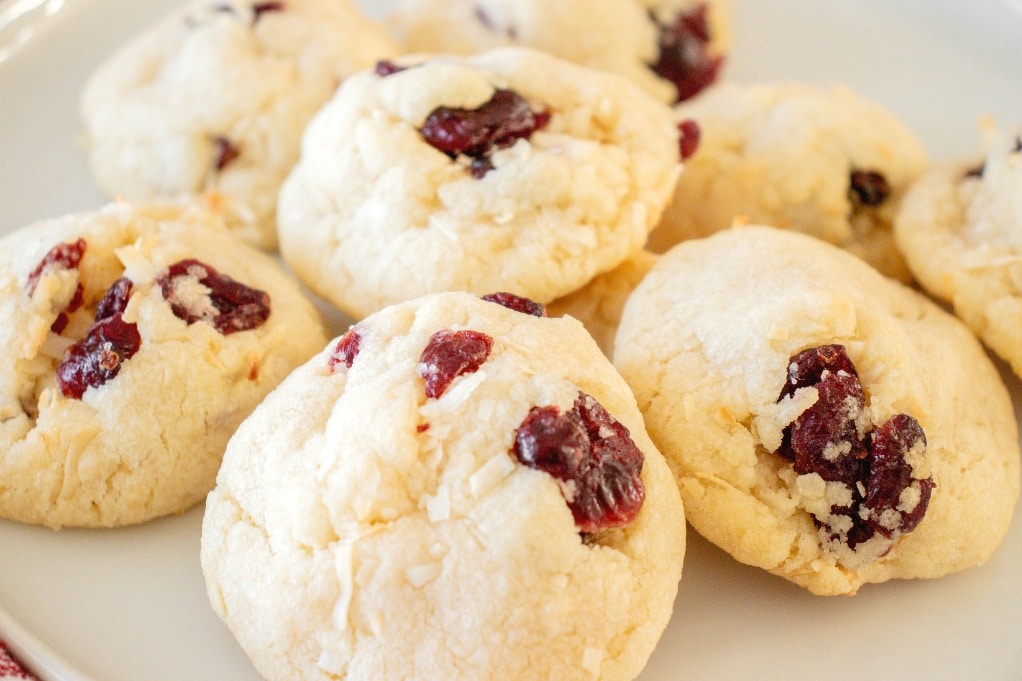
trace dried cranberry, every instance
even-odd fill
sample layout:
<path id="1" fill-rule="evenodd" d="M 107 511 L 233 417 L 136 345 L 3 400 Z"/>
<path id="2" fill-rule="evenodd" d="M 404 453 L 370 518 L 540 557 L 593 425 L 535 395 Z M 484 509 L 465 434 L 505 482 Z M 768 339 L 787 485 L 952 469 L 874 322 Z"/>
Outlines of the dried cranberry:
<path id="1" fill-rule="evenodd" d="M 715 81 L 723 63 L 723 56 L 711 55 L 708 48 L 711 39 L 707 17 L 707 5 L 702 3 L 689 12 L 680 12 L 672 24 L 664 25 L 656 21 L 651 12 L 651 17 L 660 30 L 658 59 L 650 67 L 657 75 L 674 84 L 677 90 L 677 101 L 688 99 Z"/>
<path id="2" fill-rule="evenodd" d="M 545 306 L 528 298 L 505 292 L 498 292 L 484 295 L 480 298 L 485 301 L 496 303 L 506 308 L 525 314 L 538 317 L 547 317 Z"/>
<path id="3" fill-rule="evenodd" d="M 932 477 L 917 480 L 911 476 L 912 468 L 906 460 L 906 455 L 914 448 L 927 446 L 925 434 L 917 420 L 907 414 L 898 414 L 872 432 L 870 467 L 863 504 L 870 512 L 868 520 L 877 532 L 889 537 L 895 532 L 906 533 L 912 531 L 922 519 L 926 511 L 934 484 Z M 899 510 L 902 494 L 907 489 L 916 485 L 920 497 L 911 509 Z"/>
<path id="4" fill-rule="evenodd" d="M 240 149 L 236 146 L 227 138 L 223 136 L 217 136 L 214 140 L 214 145 L 213 166 L 216 172 L 221 172 L 232 162 L 240 156 Z"/>
<path id="5" fill-rule="evenodd" d="M 824 481 L 842 483 L 848 488 L 851 500 L 848 505 L 831 507 L 830 514 L 848 519 L 852 526 L 844 532 L 844 540 L 851 549 L 879 533 L 888 538 L 911 531 L 921 520 L 926 511 L 933 486 L 932 478 L 914 479 L 906 457 L 909 452 L 926 445 L 925 433 L 915 418 L 901 413 L 867 434 L 870 424 L 866 422 L 864 393 L 857 372 L 842 345 L 828 345 L 804 351 L 790 358 L 788 378 L 777 401 L 807 387 L 814 387 L 818 394 L 816 401 L 785 428 L 779 454 L 794 461 L 793 469 L 799 474 L 817 473 Z M 900 509 L 903 492 L 913 486 L 919 495 L 912 509 Z M 834 519 L 829 519 L 827 529 L 836 537 Z"/>
<path id="6" fill-rule="evenodd" d="M 374 72 L 381 77 L 386 77 L 407 69 L 409 67 L 401 66 L 389 60 L 380 60 L 375 64 Z"/>
<path id="7" fill-rule="evenodd" d="M 222 275 L 213 268 L 195 259 L 184 259 L 170 266 L 167 273 L 158 277 L 156 281 L 175 315 L 189 324 L 202 320 L 211 324 L 223 335 L 258 328 L 266 321 L 270 313 L 270 297 L 266 292 L 246 286 L 226 275 Z"/>
<path id="8" fill-rule="evenodd" d="M 876 171 L 855 169 L 850 173 L 850 195 L 854 201 L 861 205 L 868 206 L 878 206 L 890 195 L 891 189 L 889 184 L 884 175 Z"/>
<path id="9" fill-rule="evenodd" d="M 534 132 L 548 125 L 550 114 L 546 111 L 535 112 L 526 100 L 511 90 L 497 89 L 489 101 L 475 109 L 439 107 L 429 114 L 421 130 L 424 139 L 433 147 L 453 158 L 463 154 L 480 162 L 471 169 L 474 176 L 481 177 L 492 168 L 488 156 L 493 150 L 513 145 L 518 139 L 529 139 Z"/>
<path id="10" fill-rule="evenodd" d="M 681 160 L 684 161 L 690 158 L 698 149 L 701 137 L 701 130 L 697 122 L 691 119 L 686 119 L 678 124 L 679 136 L 679 151 Z"/>
<path id="11" fill-rule="evenodd" d="M 59 313 L 50 328 L 54 333 L 59 334 L 65 330 L 70 321 L 69 313 L 72 313 L 81 308 L 84 303 L 84 288 L 80 281 L 76 285 L 72 298 L 67 305 L 64 311 Z"/>
<path id="12" fill-rule="evenodd" d="M 252 22 L 254 24 L 259 21 L 263 14 L 283 11 L 285 6 L 285 2 L 275 1 L 268 1 L 266 2 L 257 2 L 252 5 L 252 11 L 253 15 Z"/>
<path id="13" fill-rule="evenodd" d="M 430 398 L 439 398 L 457 376 L 474 372 L 488 359 L 493 343 L 492 337 L 480 332 L 469 330 L 440 330 L 433 334 L 421 354 L 417 374 L 425 380 L 425 395 Z"/>
<path id="14" fill-rule="evenodd" d="M 351 368 L 356 357 L 360 353 L 362 337 L 359 331 L 355 328 L 351 328 L 339 339 L 335 347 L 328 360 L 328 366 L 333 373 L 343 364 L 347 368 Z"/>
<path id="15" fill-rule="evenodd" d="M 49 271 L 57 269 L 77 269 L 88 245 L 82 237 L 71 243 L 60 243 L 50 249 L 29 275 L 26 288 L 29 296 L 33 294 L 42 276 Z"/>
<path id="16" fill-rule="evenodd" d="M 96 322 L 102 321 L 115 315 L 123 313 L 126 308 L 133 286 L 131 280 L 126 277 L 121 277 L 110 286 L 97 306 L 95 317 Z"/>
<path id="17" fill-rule="evenodd" d="M 627 525 L 635 518 L 645 499 L 644 486 L 640 476 L 644 460 L 643 455 L 631 438 L 628 429 L 607 412 L 594 398 L 580 391 L 570 412 L 563 412 L 556 406 L 533 407 L 516 431 L 512 452 L 525 465 L 548 473 L 561 482 L 566 500 L 579 530 L 586 533 Z"/>
<path id="18" fill-rule="evenodd" d="M 57 381 L 63 396 L 80 400 L 88 387 L 98 387 L 117 376 L 123 363 L 132 357 L 140 348 L 141 338 L 135 324 L 124 322 L 120 314 L 116 314 L 93 325 L 86 336 L 68 348 L 57 368 Z"/>

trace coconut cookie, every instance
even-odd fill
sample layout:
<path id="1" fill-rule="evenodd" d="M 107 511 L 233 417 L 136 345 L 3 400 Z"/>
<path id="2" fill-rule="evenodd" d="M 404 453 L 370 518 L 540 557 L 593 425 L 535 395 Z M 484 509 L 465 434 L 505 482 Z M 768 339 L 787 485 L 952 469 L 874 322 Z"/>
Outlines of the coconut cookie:
<path id="1" fill-rule="evenodd" d="M 613 344 L 622 311 L 629 295 L 655 263 L 658 256 L 646 251 L 640 251 L 637 255 L 613 270 L 598 276 L 582 288 L 549 304 L 547 308 L 551 316 L 570 315 L 581 321 L 608 358 L 613 356 Z"/>
<path id="2" fill-rule="evenodd" d="M 669 198 L 680 169 L 680 134 L 669 109 L 620 76 L 587 69 L 532 50 L 510 47 L 467 58 L 442 57 L 420 62 L 381 62 L 376 69 L 350 78 L 307 128 L 301 158 L 282 188 L 278 215 L 281 255 L 308 287 L 356 319 L 388 305 L 435 291 L 464 290 L 480 294 L 505 289 L 545 303 L 568 293 L 639 252 Z"/>
<path id="3" fill-rule="evenodd" d="M 626 76 L 663 101 L 675 102 L 692 96 L 717 80 L 731 41 L 732 10 L 730 0 L 611 0 L 594 4 L 583 0 L 400 0 L 387 22 L 397 37 L 411 50 L 438 53 L 470 54 L 508 45 L 531 47 L 586 66 Z"/>
<path id="4" fill-rule="evenodd" d="M 674 470 L 692 527 L 740 561 L 781 576 L 817 594 L 853 594 L 863 584 L 898 578 L 934 578 L 985 562 L 1006 534 L 1019 492 L 1019 451 L 1013 406 L 999 374 L 975 338 L 960 321 L 917 292 L 883 276 L 843 250 L 797 232 L 751 226 L 680 244 L 662 257 L 627 301 L 616 340 L 615 363 L 634 390 L 651 436 Z"/>
<path id="5" fill-rule="evenodd" d="M 725 84 L 675 108 L 680 120 L 695 120 L 700 130 L 698 151 L 688 160 L 671 205 L 651 237 L 649 247 L 658 253 L 685 239 L 702 236 L 730 227 L 737 217 L 754 224 L 767 224 L 806 233 L 847 249 L 889 276 L 908 282 L 912 278 L 894 244 L 891 227 L 904 190 L 927 169 L 927 155 L 916 135 L 885 108 L 843 87 L 820 88 L 792 81 L 751 85 Z"/>
<path id="6" fill-rule="evenodd" d="M 138 523 L 188 508 L 211 490 L 227 440 L 239 423 L 284 376 L 320 349 L 325 338 L 318 314 L 277 262 L 235 238 L 210 213 L 174 207 L 113 205 L 97 212 L 74 214 L 35 224 L 0 239 L 0 349 L 0 517 L 57 528 L 64 526 L 106 527 Z"/>
<path id="7" fill-rule="evenodd" d="M 246 240 L 264 249 L 276 248 L 275 212 L 278 188 L 298 156 L 301 130 L 345 77 L 399 51 L 395 43 L 348 0 L 288 0 L 281 2 L 258 2 L 254 0 L 201 0 L 192 2 L 114 53 L 90 78 L 82 96 L 81 107 L 91 170 L 97 184 L 108 194 L 132 200 L 175 199 L 199 201 L 215 211 Z"/>
<path id="8" fill-rule="evenodd" d="M 543 306 L 505 292 L 485 298 L 452 291 L 389 307 L 359 322 L 293 374 L 247 419 L 231 441 L 215 488 L 208 497 L 202 533 L 201 562 L 211 603 L 264 676 L 269 680 L 328 679 L 391 681 L 411 678 L 461 680 L 633 679 L 640 672 L 670 617 L 684 556 L 684 512 L 670 470 L 647 436 L 630 390 L 576 320 L 543 317 Z"/>
<path id="9" fill-rule="evenodd" d="M 1005 137 L 992 146 L 984 161 L 943 165 L 930 171 L 911 188 L 895 221 L 895 235 L 913 273 L 928 292 L 953 306 L 955 312 L 995 352 L 1010 363 L 1015 373 L 1022 375 L 1022 277 L 1022 136 Z"/>

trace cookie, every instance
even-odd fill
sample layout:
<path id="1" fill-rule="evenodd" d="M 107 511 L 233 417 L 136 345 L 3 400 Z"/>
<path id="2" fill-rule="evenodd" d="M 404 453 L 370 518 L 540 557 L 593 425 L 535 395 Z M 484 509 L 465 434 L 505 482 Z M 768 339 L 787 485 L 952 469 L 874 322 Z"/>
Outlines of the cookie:
<path id="1" fill-rule="evenodd" d="M 1022 136 L 1004 136 L 990 148 L 985 158 L 942 165 L 933 169 L 912 186 L 895 221 L 895 236 L 912 272 L 927 292 L 952 306 L 954 311 L 993 351 L 1010 364 L 1016 375 L 1022 375 L 1022 349 L 1018 341 L 1022 334 L 1022 238 Z"/>
<path id="2" fill-rule="evenodd" d="M 685 529 L 683 508 L 669 469 L 648 438 L 630 390 L 575 319 L 539 317 L 543 306 L 507 293 L 483 299 L 451 291 L 391 306 L 361 321 L 289 377 L 242 425 L 230 442 L 216 486 L 207 499 L 200 556 L 211 603 L 266 679 L 323 679 L 390 681 L 410 678 L 458 680 L 632 679 L 639 673 L 669 619 L 681 572 Z"/>
<path id="3" fill-rule="evenodd" d="M 448 289 L 482 293 L 505 290 L 545 303 L 567 294 L 639 252 L 669 198 L 681 168 L 678 130 L 668 106 L 651 98 L 622 77 L 585 68 L 533 50 L 511 46 L 470 57 L 440 57 L 423 61 L 382 62 L 376 70 L 349 78 L 304 132 L 302 156 L 281 190 L 278 218 L 281 255 L 304 284 L 356 320 L 393 303 Z"/>
<path id="4" fill-rule="evenodd" d="M 393 32 L 410 50 L 437 53 L 470 54 L 512 44 L 531 47 L 586 66 L 626 76 L 666 103 L 687 99 L 717 80 L 730 46 L 732 15 L 731 0 L 608 0 L 596 4 L 582 0 L 400 0 L 387 21 Z"/>
<path id="5" fill-rule="evenodd" d="M 201 500 L 212 487 L 226 443 L 238 424 L 281 379 L 320 349 L 326 338 L 317 312 L 275 260 L 238 240 L 213 216 L 192 207 L 111 205 L 96 212 L 72 214 L 29 226 L 0 239 L 0 349 L 0 517 L 57 528 L 64 526 L 105 527 L 133 524 L 181 511 Z"/>
<path id="6" fill-rule="evenodd" d="M 549 304 L 547 308 L 551 316 L 569 315 L 581 321 L 607 357 L 613 357 L 613 344 L 623 308 L 630 294 L 655 263 L 658 257 L 648 251 L 640 251 L 637 255 L 613 270 L 599 275 L 582 288 Z"/>
<path id="7" fill-rule="evenodd" d="M 1005 535 L 1019 494 L 1019 451 L 1016 420 L 1006 386 L 976 339 L 959 320 L 916 291 L 882 276 L 857 258 L 818 239 L 787 230 L 758 226 L 724 231 L 703 239 L 686 241 L 663 255 L 626 303 L 616 341 L 614 362 L 635 392 L 652 438 L 673 468 L 692 527 L 740 561 L 781 576 L 817 594 L 853 594 L 863 584 L 899 578 L 935 578 L 985 562 Z"/>
<path id="8" fill-rule="evenodd" d="M 257 2 L 253 0 L 200 0 L 187 5 L 113 53 L 89 79 L 82 95 L 81 111 L 91 172 L 98 186 L 109 195 L 134 200 L 180 200 L 202 202 L 248 242 L 268 250 L 276 248 L 275 211 L 278 188 L 298 157 L 301 131 L 314 113 L 329 99 L 339 82 L 355 71 L 372 65 L 377 59 L 400 52 L 395 43 L 348 0 L 289 0 L 285 2 Z"/>
<path id="9" fill-rule="evenodd" d="M 927 154 L 921 142 L 892 112 L 844 87 L 822 88 L 798 82 L 778 82 L 749 85 L 727 83 L 675 108 L 680 120 L 695 120 L 700 130 L 698 150 L 688 159 L 671 204 L 650 239 L 649 249 L 661 253 L 682 240 L 710 234 L 731 226 L 736 217 L 753 224 L 767 224 L 810 234 L 854 253 L 887 275 L 909 283 L 911 276 L 893 241 L 891 226 L 904 191 L 928 166 Z"/>

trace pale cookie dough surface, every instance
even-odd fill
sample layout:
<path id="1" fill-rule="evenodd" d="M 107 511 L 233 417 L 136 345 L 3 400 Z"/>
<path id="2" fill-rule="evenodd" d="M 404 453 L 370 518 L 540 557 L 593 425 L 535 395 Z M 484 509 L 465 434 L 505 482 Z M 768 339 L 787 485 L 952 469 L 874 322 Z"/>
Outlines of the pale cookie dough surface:
<path id="1" fill-rule="evenodd" d="M 898 578 L 934 578 L 984 562 L 1005 536 L 1019 492 L 1019 452 L 1016 422 L 1008 392 L 991 361 L 965 326 L 920 294 L 880 275 L 849 254 L 805 235 L 763 226 L 727 230 L 707 238 L 685 242 L 664 255 L 628 300 L 616 340 L 615 364 L 634 390 L 652 437 L 674 470 L 692 527 L 742 562 L 768 570 L 819 594 L 853 594 L 862 584 Z M 931 476 L 935 484 L 926 514 L 914 530 L 898 537 L 885 555 L 885 545 L 860 544 L 856 551 L 826 540 L 810 513 L 829 492 L 817 475 L 795 475 L 791 462 L 777 454 L 783 428 L 810 405 L 791 400 L 778 404 L 791 358 L 800 351 L 829 344 L 844 345 L 866 392 L 866 415 L 877 425 L 902 412 L 918 419 L 928 442 L 924 455 L 914 454 L 912 478 Z"/>
<path id="2" fill-rule="evenodd" d="M 276 248 L 275 211 L 279 186 L 298 157 L 302 129 L 346 76 L 400 50 L 393 41 L 348 0 L 289 0 L 279 3 L 248 0 L 199 0 L 184 7 L 113 53 L 90 78 L 82 95 L 81 110 L 91 171 L 99 187 L 110 195 L 133 200 L 176 199 L 201 202 L 221 215 L 230 228 L 263 250 Z"/>
<path id="3" fill-rule="evenodd" d="M 613 270 L 599 275 L 582 288 L 549 304 L 547 308 L 551 316 L 569 315 L 581 321 L 608 358 L 613 356 L 613 344 L 623 308 L 631 293 L 656 262 L 657 256 L 648 251 L 640 251 L 635 257 L 631 258 Z"/>
<path id="4" fill-rule="evenodd" d="M 438 291 L 463 290 L 481 294 L 508 290 L 544 303 L 575 290 L 640 251 L 666 203 L 681 169 L 677 130 L 670 109 L 619 76 L 593 71 L 526 48 L 508 47 L 471 57 L 436 57 L 384 77 L 368 71 L 349 79 L 305 131 L 301 159 L 281 189 L 278 222 L 282 256 L 307 286 L 356 319 L 390 304 Z M 516 92 L 534 112 L 550 112 L 547 125 L 488 156 L 493 168 L 477 179 L 463 154 L 454 159 L 427 143 L 420 129 L 438 106 L 475 110 L 491 100 L 497 88 Z"/>
<path id="5" fill-rule="evenodd" d="M 725 56 L 730 47 L 732 20 L 731 0 L 606 0 L 596 3 L 583 0 L 400 0 L 387 22 L 396 37 L 410 50 L 435 53 L 470 54 L 508 45 L 519 45 L 541 50 L 576 63 L 628 77 L 654 96 L 666 102 L 677 101 L 678 89 L 672 82 L 657 75 L 649 66 L 657 62 L 662 29 L 676 24 L 681 16 L 691 16 L 703 5 L 709 40 L 706 49 L 711 58 Z"/>
<path id="6" fill-rule="evenodd" d="M 267 680 L 334 679 L 390 681 L 412 678 L 458 680 L 634 679 L 644 665 L 671 614 L 684 552 L 684 512 L 670 470 L 648 438 L 630 390 L 576 320 L 532 317 L 464 293 L 445 293 L 389 307 L 352 327 L 360 340 L 349 364 L 329 365 L 337 340 L 289 377 L 240 428 L 230 444 L 204 516 L 201 557 L 211 603 Z M 511 452 L 517 428 L 536 405 L 552 405 L 569 410 L 581 389 L 625 425 L 644 456 L 645 501 L 632 521 L 622 527 L 581 536 L 559 483 L 548 473 L 520 464 Z M 476 371 L 459 375 L 438 398 L 427 398 L 417 365 L 433 333 L 444 329 L 481 331 L 494 339 L 491 353 Z"/>
<path id="7" fill-rule="evenodd" d="M 701 129 L 699 148 L 687 161 L 672 202 L 650 239 L 649 248 L 661 253 L 682 240 L 707 235 L 731 226 L 735 219 L 803 232 L 840 246 L 866 260 L 883 273 L 906 282 L 912 279 L 893 241 L 892 222 L 905 189 L 927 169 L 927 155 L 920 141 L 892 112 L 844 87 L 823 88 L 794 81 L 747 85 L 727 82 L 675 108 L 679 120 L 693 119 Z M 864 205 L 851 191 L 851 173 L 857 170 L 879 172 L 889 185 L 889 195 L 876 205 Z"/>
<path id="8" fill-rule="evenodd" d="M 895 235 L 911 269 L 923 287 L 934 296 L 951 304 L 955 312 L 995 352 L 1010 364 L 1016 374 L 1022 375 L 1022 262 L 1022 153 L 1018 137 L 1006 137 L 992 147 L 984 160 L 944 165 L 929 172 L 912 187 L 895 222 Z"/>
<path id="9" fill-rule="evenodd" d="M 0 358 L 0 517 L 57 528 L 63 526 L 105 527 L 130 524 L 181 511 L 202 499 L 212 487 L 227 440 L 244 417 L 288 373 L 320 349 L 325 337 L 317 312 L 275 260 L 234 238 L 213 216 L 190 208 L 112 205 L 97 212 L 74 214 L 31 225 L 0 240 Z M 158 282 L 172 264 L 193 257 L 238 282 L 268 293 L 270 314 L 258 327 L 223 334 L 208 321 L 186 322 L 172 311 Z M 134 355 L 122 360 L 117 375 L 86 388 L 79 398 L 66 396 L 55 374 L 70 345 L 86 337 L 108 288 L 123 276 L 133 283 L 121 319 L 136 326 L 141 343 Z M 44 266 L 33 286 L 31 274 L 55 246 L 74 243 L 83 238 L 86 246 L 77 267 Z M 203 315 L 212 303 L 199 284 L 174 288 L 188 309 Z M 76 286 L 82 285 L 81 308 L 71 311 Z M 59 315 L 67 315 L 67 324 L 58 334 L 53 326 Z"/>

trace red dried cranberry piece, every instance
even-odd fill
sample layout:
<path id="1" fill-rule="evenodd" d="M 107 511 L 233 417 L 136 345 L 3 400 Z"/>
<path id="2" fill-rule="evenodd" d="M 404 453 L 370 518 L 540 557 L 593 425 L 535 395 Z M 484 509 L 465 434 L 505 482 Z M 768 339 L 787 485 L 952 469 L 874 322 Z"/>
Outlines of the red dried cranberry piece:
<path id="1" fill-rule="evenodd" d="M 855 202 L 865 206 L 876 206 L 882 204 L 890 194 L 891 188 L 884 175 L 876 171 L 855 169 L 850 173 L 850 195 Z"/>
<path id="2" fill-rule="evenodd" d="M 869 434 L 861 435 L 868 424 L 859 424 L 865 405 L 864 392 L 855 369 L 842 345 L 829 345 L 804 351 L 791 358 L 788 370 L 788 379 L 777 401 L 802 388 L 813 386 L 818 390 L 818 400 L 785 429 L 783 441 L 778 453 L 794 461 L 794 469 L 797 474 L 818 473 L 825 481 L 845 483 L 852 495 L 849 506 L 831 507 L 830 514 L 850 518 L 851 528 L 844 533 L 844 541 L 853 549 L 878 533 L 888 538 L 909 532 L 917 526 L 926 512 L 934 483 L 932 478 L 915 479 L 906 457 L 914 449 L 926 446 L 925 433 L 916 419 L 904 414 L 897 415 Z M 903 492 L 913 486 L 919 496 L 912 508 L 900 509 Z"/>
<path id="3" fill-rule="evenodd" d="M 33 294 L 42 276 L 48 271 L 55 269 L 77 269 L 88 245 L 84 239 L 80 238 L 72 243 L 60 243 L 50 249 L 29 275 L 26 288 L 29 296 Z"/>
<path id="4" fill-rule="evenodd" d="M 123 363 L 132 357 L 140 348 L 141 338 L 135 324 L 124 322 L 120 314 L 116 314 L 93 325 L 86 336 L 68 348 L 57 368 L 57 379 L 59 388 L 64 396 L 80 400 L 88 387 L 98 387 L 117 376 Z"/>
<path id="5" fill-rule="evenodd" d="M 439 107 L 429 114 L 421 130 L 424 139 L 433 147 L 453 158 L 459 155 L 466 155 L 480 162 L 473 165 L 472 172 L 475 177 L 481 177 L 492 168 L 487 157 L 493 150 L 512 145 L 519 139 L 529 139 L 534 132 L 548 125 L 550 115 L 547 111 L 535 112 L 524 98 L 511 90 L 497 89 L 489 101 L 475 109 Z"/>
<path id="6" fill-rule="evenodd" d="M 486 334 L 471 330 L 440 330 L 433 334 L 421 354 L 417 374 L 425 380 L 425 395 L 430 398 L 439 398 L 457 376 L 477 371 L 489 356 L 494 340 Z"/>
<path id="7" fill-rule="evenodd" d="M 226 167 L 240 156 L 240 149 L 236 146 L 227 138 L 223 136 L 217 136 L 214 140 L 213 166 L 216 172 L 222 172 Z"/>
<path id="8" fill-rule="evenodd" d="M 785 442 L 791 449 L 780 452 L 794 461 L 794 468 L 797 474 L 818 473 L 824 480 L 844 482 L 850 486 L 863 479 L 863 467 L 868 454 L 859 430 L 859 425 L 865 406 L 865 398 L 858 377 L 843 372 L 833 373 L 828 371 L 815 386 L 819 396 L 817 401 L 807 409 L 789 426 Z"/>
<path id="9" fill-rule="evenodd" d="M 257 2 L 252 5 L 252 10 L 253 16 L 252 21 L 253 25 L 258 22 L 262 15 L 266 13 L 279 12 L 283 11 L 285 7 L 285 3 L 280 1 L 268 1 L 266 2 Z"/>
<path id="10" fill-rule="evenodd" d="M 678 91 L 677 101 L 688 99 L 715 81 L 723 63 L 723 56 L 711 56 L 708 48 L 711 39 L 707 17 L 707 5 L 702 3 L 689 12 L 680 12 L 672 24 L 665 25 L 657 23 L 651 12 L 651 17 L 660 29 L 658 59 L 650 68 L 659 76 L 673 83 Z"/>
<path id="11" fill-rule="evenodd" d="M 362 337 L 359 331 L 355 328 L 351 328 L 339 339 L 335 347 L 328 360 L 328 366 L 333 373 L 343 364 L 347 368 L 351 368 L 356 357 L 360 353 Z"/>
<path id="12" fill-rule="evenodd" d="M 84 286 L 79 282 L 76 287 L 72 297 L 64 311 L 59 313 L 50 328 L 54 333 L 59 334 L 65 330 L 70 321 L 69 313 L 72 313 L 79 309 L 84 303 Z"/>
<path id="13" fill-rule="evenodd" d="M 201 320 L 211 324 L 223 335 L 258 328 L 266 321 L 270 313 L 270 297 L 266 292 L 249 287 L 195 259 L 184 259 L 170 266 L 167 273 L 156 279 L 175 316 L 190 324 Z M 207 290 L 202 290 L 196 283 Z"/>
<path id="14" fill-rule="evenodd" d="M 482 300 L 495 303 L 512 310 L 525 314 L 538 317 L 547 317 L 545 306 L 528 298 L 505 292 L 498 292 L 481 296 Z"/>
<path id="15" fill-rule="evenodd" d="M 690 158 L 698 149 L 701 137 L 701 130 L 697 122 L 691 119 L 687 119 L 678 123 L 679 137 L 679 151 L 681 160 L 684 161 Z"/>
<path id="16" fill-rule="evenodd" d="M 920 479 L 912 478 L 912 469 L 905 457 L 914 448 L 927 446 L 925 434 L 917 420 L 907 414 L 898 414 L 872 432 L 870 465 L 863 505 L 870 511 L 868 521 L 876 531 L 888 537 L 896 532 L 903 533 L 911 532 L 923 518 L 927 509 L 932 490 L 935 485 L 931 477 Z M 913 485 L 917 487 L 919 499 L 911 509 L 899 510 L 902 493 Z"/>
<path id="17" fill-rule="evenodd" d="M 133 286 L 131 280 L 126 277 L 121 277 L 110 286 L 97 306 L 95 317 L 96 322 L 102 321 L 115 315 L 123 313 L 126 308 Z"/>
<path id="18" fill-rule="evenodd" d="M 643 455 L 631 438 L 627 428 L 606 411 L 594 398 L 580 391 L 571 410 L 563 413 L 557 406 L 533 407 L 516 431 L 512 452 L 525 465 L 548 473 L 562 483 L 562 490 L 580 532 L 589 533 L 626 525 L 635 519 L 644 501 L 645 489 L 640 476 L 644 460 Z"/>
<path id="19" fill-rule="evenodd" d="M 389 60 L 379 60 L 374 67 L 374 72 L 381 77 L 386 77 L 407 69 L 408 67 L 401 66 Z"/>

